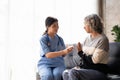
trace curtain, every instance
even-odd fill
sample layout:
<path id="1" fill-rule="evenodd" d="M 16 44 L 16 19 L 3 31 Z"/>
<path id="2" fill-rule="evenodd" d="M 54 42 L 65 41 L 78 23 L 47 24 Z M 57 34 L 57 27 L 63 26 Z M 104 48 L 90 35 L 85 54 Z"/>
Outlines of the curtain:
<path id="1" fill-rule="evenodd" d="M 86 15 L 93 13 L 98 13 L 97 8 L 97 0 L 92 0 L 88 2 L 88 0 L 82 0 L 84 1 L 76 0 L 0 0 L 0 80 L 35 80 L 36 76 L 37 68 L 37 63 L 39 59 L 39 41 L 40 37 L 43 33 L 45 30 L 45 23 L 44 23 L 47 16 L 52 16 L 57 18 L 59 22 L 59 29 L 58 33 L 64 40 L 66 45 L 67 44 L 72 43 L 83 42 L 85 37 L 87 36 L 86 32 L 84 31 L 83 20 Z"/>

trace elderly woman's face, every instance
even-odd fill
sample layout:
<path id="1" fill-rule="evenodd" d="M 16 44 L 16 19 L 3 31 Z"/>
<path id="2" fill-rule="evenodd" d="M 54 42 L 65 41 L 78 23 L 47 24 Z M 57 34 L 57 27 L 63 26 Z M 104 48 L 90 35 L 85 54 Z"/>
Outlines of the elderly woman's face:
<path id="1" fill-rule="evenodd" d="M 91 29 L 90 25 L 86 22 L 84 24 L 84 28 L 87 33 L 91 33 Z"/>

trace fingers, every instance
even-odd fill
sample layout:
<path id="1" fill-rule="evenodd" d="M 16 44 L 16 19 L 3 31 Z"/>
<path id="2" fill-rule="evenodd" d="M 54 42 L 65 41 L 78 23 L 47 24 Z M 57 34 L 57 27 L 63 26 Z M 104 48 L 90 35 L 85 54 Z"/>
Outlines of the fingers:
<path id="1" fill-rule="evenodd" d="M 79 48 L 81 45 L 79 41 L 78 44 Z"/>
<path id="2" fill-rule="evenodd" d="M 82 50 L 81 43 L 79 41 L 77 45 L 78 51 L 81 51 Z"/>
<path id="3" fill-rule="evenodd" d="M 73 49 L 75 47 L 71 46 L 68 46 L 66 49 L 66 54 L 70 53 Z"/>
<path id="4" fill-rule="evenodd" d="M 72 46 L 70 46 L 67 48 L 68 52 L 71 52 L 72 51 L 74 47 Z"/>

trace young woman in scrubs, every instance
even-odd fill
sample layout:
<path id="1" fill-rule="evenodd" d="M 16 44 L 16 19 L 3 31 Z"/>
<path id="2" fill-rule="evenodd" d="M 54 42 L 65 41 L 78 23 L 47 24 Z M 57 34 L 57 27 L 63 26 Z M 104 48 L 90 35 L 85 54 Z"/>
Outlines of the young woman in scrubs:
<path id="1" fill-rule="evenodd" d="M 65 67 L 63 56 L 71 52 L 73 48 L 74 47 L 69 47 L 65 48 L 65 45 L 63 40 L 57 33 L 59 28 L 58 24 L 58 20 L 56 18 L 52 17 L 47 17 L 45 21 L 46 29 L 45 33 L 43 35 L 40 39 L 40 60 L 38 62 L 38 69 L 40 76 L 41 80 L 62 80 L 62 72 L 64 71 Z"/>

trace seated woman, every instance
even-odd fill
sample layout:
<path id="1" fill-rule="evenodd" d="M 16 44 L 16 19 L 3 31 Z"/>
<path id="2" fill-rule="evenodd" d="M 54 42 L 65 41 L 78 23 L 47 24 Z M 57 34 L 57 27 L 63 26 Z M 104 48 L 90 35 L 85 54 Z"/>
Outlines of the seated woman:
<path id="1" fill-rule="evenodd" d="M 73 48 L 74 47 L 70 47 L 72 46 L 66 48 L 64 43 L 63 38 L 58 35 L 57 32 L 59 28 L 58 21 L 59 20 L 53 17 L 47 17 L 45 21 L 46 29 L 45 33 L 43 35 L 40 39 L 40 58 L 38 62 L 38 69 L 40 76 L 41 80 L 62 80 L 62 72 L 63 72 L 65 68 L 63 56 L 71 52 Z"/>
<path id="2" fill-rule="evenodd" d="M 104 33 L 103 32 L 103 25 L 101 20 L 99 16 L 95 14 L 91 14 L 91 15 L 86 16 L 84 20 L 85 21 L 84 24 L 84 28 L 86 31 L 86 32 L 90 34 L 85 40 L 82 46 L 81 47 L 80 41 L 77 45 L 78 50 L 78 54 L 81 58 L 81 64 L 79 66 L 79 70 L 77 66 L 77 68 L 73 68 L 66 72 L 65 70 L 63 73 L 63 79 L 66 80 L 107 80 L 107 78 L 105 74 L 107 73 L 108 68 L 106 64 L 107 64 L 108 59 L 109 43 L 108 39 Z"/>

